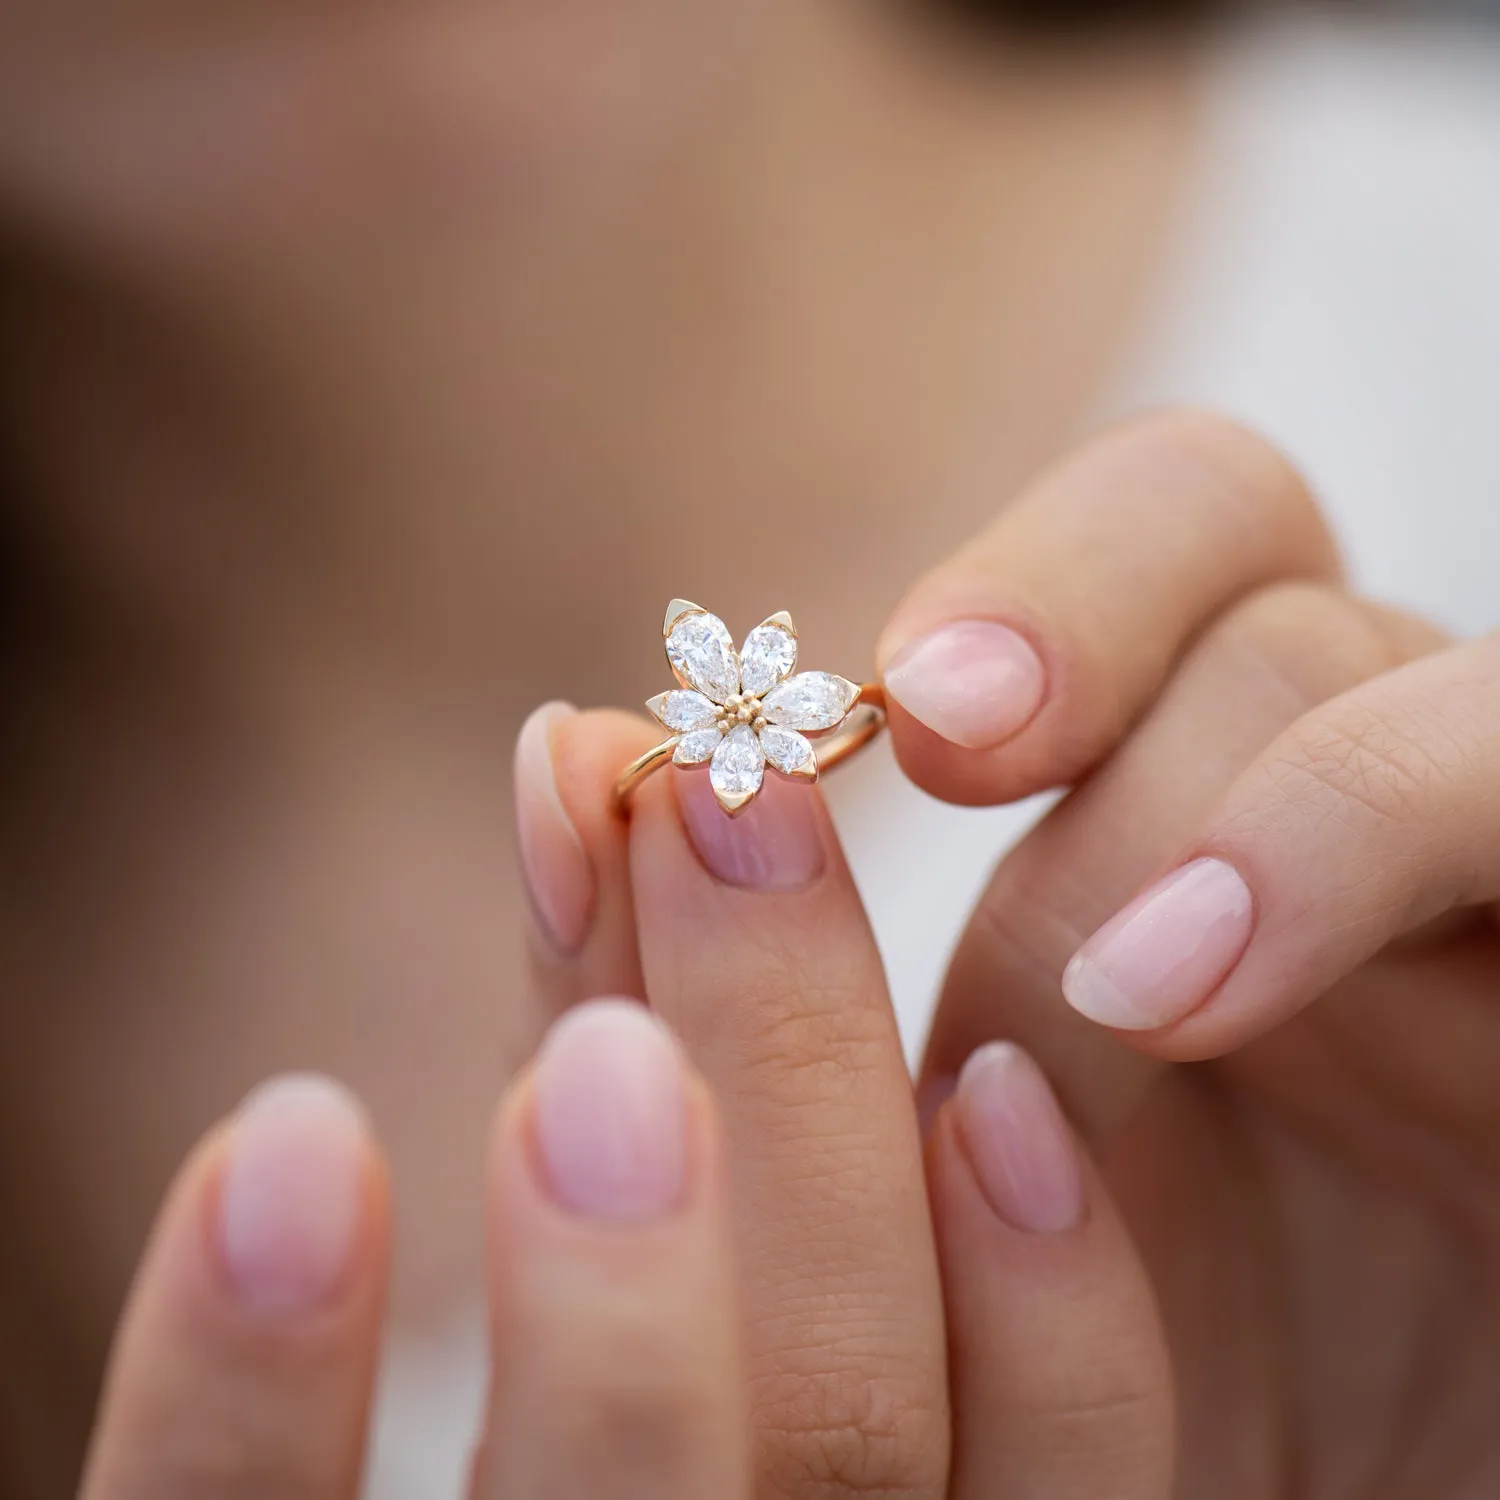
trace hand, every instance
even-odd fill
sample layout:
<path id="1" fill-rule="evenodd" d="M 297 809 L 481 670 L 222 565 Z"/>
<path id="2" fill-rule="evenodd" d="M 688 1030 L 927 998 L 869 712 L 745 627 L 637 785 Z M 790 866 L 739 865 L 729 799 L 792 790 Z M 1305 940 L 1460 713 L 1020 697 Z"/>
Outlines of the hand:
<path id="1" fill-rule="evenodd" d="M 979 1100 L 1055 1165 L 1061 1192 L 1007 1191 L 1009 1129 L 932 1142 L 927 1167 L 940 1208 L 935 1246 L 911 1089 L 877 955 L 855 890 L 817 792 L 771 780 L 742 818 L 723 818 L 702 776 L 661 774 L 638 789 L 627 828 L 610 806 L 616 773 L 660 732 L 632 717 L 551 707 L 527 723 L 517 753 L 518 826 L 533 905 L 534 990 L 550 1015 L 598 992 L 642 993 L 679 1035 L 721 1102 L 730 1154 L 749 1399 L 750 1492 L 760 1500 L 804 1500 L 848 1494 L 986 1500 L 1053 1500 L 1069 1491 L 1156 1494 L 1171 1464 L 1159 1404 L 1171 1402 L 1158 1326 L 1141 1268 L 1108 1197 L 1034 1067 L 1017 1054 L 987 1075 Z M 945 1326 L 937 1257 L 975 1293 L 961 1330 Z"/>
<path id="2" fill-rule="evenodd" d="M 738 1494 L 744 1455 L 743 1404 L 722 1145 L 712 1103 L 668 1034 L 638 1005 L 605 1002 L 580 1009 L 553 1033 L 533 1069 L 512 1087 L 496 1118 L 487 1183 L 492 1382 L 473 1496 L 654 1495 L 667 1499 Z M 352 1099 L 327 1080 L 293 1076 L 265 1086 L 198 1148 L 169 1194 L 120 1334 L 83 1493 L 85 1500 L 353 1500 L 359 1492 L 366 1416 L 379 1342 L 389 1224 L 385 1177 L 365 1119 Z"/>
<path id="3" fill-rule="evenodd" d="M 1039 483 L 984 534 L 918 584 L 890 621 L 881 650 L 897 752 L 916 783 L 953 802 L 1004 802 L 1059 783 L 1073 790 L 999 868 L 954 958 L 925 1060 L 922 1088 L 941 1099 L 973 1048 L 995 1037 L 1022 1041 L 1042 1063 L 1092 1148 L 1142 1250 L 1159 1299 L 1179 1400 L 1179 1495 L 1231 1500 L 1362 1493 L 1450 1500 L 1500 1491 L 1500 1363 L 1500 932 L 1500 637 L 1453 645 L 1433 626 L 1347 592 L 1332 542 L 1297 476 L 1259 439 L 1213 418 L 1168 414 L 1110 432 Z M 963 1133 L 974 1113 L 968 1073 L 934 1128 L 939 1141 Z M 949 1274 L 950 1317 L 958 1327 L 984 1297 L 961 1273 Z"/>
<path id="4" fill-rule="evenodd" d="M 486 1179 L 492 1383 L 473 1475 L 472 1499 L 820 1500 L 841 1495 L 1045 1500 L 1072 1491 L 1156 1494 L 1166 1477 L 1164 1357 L 1145 1280 L 1123 1229 L 1034 1066 L 1016 1054 L 990 1072 L 975 1097 L 1051 1164 L 1038 1192 L 1009 1180 L 1009 1132 L 936 1142 L 930 1157 L 941 1210 L 934 1246 L 912 1096 L 871 936 L 816 791 L 772 786 L 739 821 L 723 819 L 702 779 L 661 777 L 641 790 L 629 829 L 609 807 L 612 778 L 648 731 L 626 715 L 545 712 L 531 720 L 518 753 L 518 798 L 534 901 L 535 1003 L 563 1015 L 498 1110 Z M 382 1311 L 389 1208 L 378 1151 L 356 1104 L 331 1083 L 303 1078 L 268 1085 L 202 1143 L 170 1192 L 118 1338 L 83 1500 L 354 1500 Z M 945 1338 L 938 1250 L 966 1295 L 965 1324 Z M 658 1017 L 627 1001 L 574 1004 L 580 993 L 623 987 L 648 993 Z"/>

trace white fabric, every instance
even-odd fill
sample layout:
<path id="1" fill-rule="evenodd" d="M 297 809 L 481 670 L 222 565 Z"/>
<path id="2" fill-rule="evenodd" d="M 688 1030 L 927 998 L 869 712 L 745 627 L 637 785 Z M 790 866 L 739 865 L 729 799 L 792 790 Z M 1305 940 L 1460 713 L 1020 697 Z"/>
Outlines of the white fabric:
<path id="1" fill-rule="evenodd" d="M 1199 186 L 1158 286 L 1144 335 L 1125 361 L 1102 416 L 1171 401 L 1213 406 L 1252 423 L 1290 453 L 1311 477 L 1346 544 L 1359 587 L 1425 611 L 1465 633 L 1500 626 L 1500 143 L 1500 32 L 1400 30 L 1298 20 L 1243 39 L 1225 58 Z M 978 813 L 939 806 L 904 784 L 888 756 L 872 753 L 830 783 L 856 875 L 872 915 L 910 1054 L 916 1057 L 950 948 L 994 861 L 1042 811 L 1042 803 Z M 477 1309 L 431 1339 L 397 1332 L 380 1404 L 370 1500 L 450 1500 L 460 1494 L 468 1441 L 479 1409 L 485 1359 Z"/>

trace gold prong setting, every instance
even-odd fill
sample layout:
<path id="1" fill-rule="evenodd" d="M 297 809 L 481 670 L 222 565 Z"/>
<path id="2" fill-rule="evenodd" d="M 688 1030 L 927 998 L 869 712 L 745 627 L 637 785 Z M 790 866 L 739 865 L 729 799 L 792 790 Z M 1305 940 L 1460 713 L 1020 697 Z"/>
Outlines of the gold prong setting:
<path id="1" fill-rule="evenodd" d="M 764 715 L 760 699 L 754 695 L 738 692 L 730 695 L 723 705 L 715 705 L 714 712 L 722 733 L 727 733 L 737 724 L 748 724 L 758 733 L 767 727 L 768 721 Z"/>
<path id="2" fill-rule="evenodd" d="M 751 630 L 738 650 L 722 620 L 690 601 L 675 598 L 666 609 L 663 628 L 667 658 L 680 688 L 651 700 L 647 707 L 674 736 L 659 749 L 680 766 L 708 766 L 711 785 L 721 808 L 732 816 L 744 811 L 762 788 L 766 767 L 791 780 L 816 781 L 819 767 L 811 739 L 838 729 L 860 696 L 860 686 L 832 673 L 797 673 L 798 638 L 790 613 L 778 611 Z"/>

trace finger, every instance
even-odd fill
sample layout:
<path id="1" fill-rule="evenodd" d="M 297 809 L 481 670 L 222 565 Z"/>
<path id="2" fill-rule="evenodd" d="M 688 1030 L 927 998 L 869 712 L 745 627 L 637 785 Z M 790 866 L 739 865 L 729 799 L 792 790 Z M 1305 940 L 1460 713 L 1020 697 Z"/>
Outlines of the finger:
<path id="1" fill-rule="evenodd" d="M 628 870 L 627 824 L 617 816 L 612 791 L 620 770 L 653 741 L 653 729 L 639 716 L 614 712 L 580 713 L 569 704 L 549 703 L 533 712 L 518 737 L 514 767 L 518 851 L 528 899 L 526 926 L 532 1008 L 528 1049 L 534 1048 L 546 1026 L 568 1006 L 600 993 L 643 994 Z"/>
<path id="2" fill-rule="evenodd" d="M 1114 429 L 1087 446 L 1011 505 L 991 528 L 917 584 L 891 619 L 878 646 L 896 752 L 911 779 L 937 796 L 959 803 L 1000 803 L 1052 786 L 1072 784 L 1109 752 L 1155 696 L 1191 638 L 1237 599 L 1277 579 L 1335 577 L 1338 567 L 1334 545 L 1298 474 L 1262 439 L 1225 420 L 1195 413 L 1169 413 Z"/>
<path id="3" fill-rule="evenodd" d="M 771 779 L 741 817 L 723 816 L 702 773 L 673 771 L 642 786 L 633 813 L 631 857 L 643 963 L 651 1003 L 673 1026 L 721 1100 L 735 1170 L 738 1246 L 748 1277 L 747 1331 L 757 1496 L 832 1496 L 852 1491 L 927 1496 L 942 1492 L 947 1444 L 941 1304 L 911 1089 L 876 949 L 817 789 Z"/>
<path id="4" fill-rule="evenodd" d="M 322 1079 L 288 1076 L 252 1092 L 234 1120 L 212 1133 L 193 1155 L 169 1193 L 129 1302 L 111 1364 L 82 1494 L 88 1500 L 353 1500 L 358 1490 L 368 1402 L 378 1351 L 389 1231 L 384 1175 L 360 1110 L 342 1090 Z"/>
<path id="5" fill-rule="evenodd" d="M 1173 1385 L 1161 1322 L 1141 1260 L 1097 1174 L 1083 1155 L 1040 1070 L 1028 1055 L 1010 1043 L 992 1043 L 969 1058 L 952 1105 L 941 1113 L 929 1144 L 929 1177 L 946 1293 L 955 1428 L 951 1500 L 1076 1500 L 1107 1494 L 1114 1500 L 1164 1500 L 1170 1494 L 1174 1451 Z"/>
<path id="6" fill-rule="evenodd" d="M 530 1075 L 513 1088 L 498 1117 L 489 1169 L 487 1259 L 493 1345 L 493 1379 L 485 1437 L 475 1465 L 474 1500 L 545 1500 L 565 1496 L 607 1496 L 614 1500 L 695 1500 L 749 1496 L 746 1402 L 724 1157 L 713 1101 L 664 1026 L 634 1001 L 596 1001 L 579 1006 L 553 1028 Z"/>
<path id="7" fill-rule="evenodd" d="M 1228 1051 L 1292 1016 L 1389 943 L 1445 914 L 1500 897 L 1500 638 L 1493 636 L 1417 660 L 1350 691 L 1300 719 L 1240 776 L 1175 867 L 1087 942 L 1069 969 L 1069 1001 L 1094 1020 L 1139 1032 L 1134 1044 L 1164 1058 L 1199 1058 Z"/>
<path id="8" fill-rule="evenodd" d="M 1154 1079 L 1158 1064 L 1058 1001 L 1060 977 L 1080 943 L 1118 909 L 1191 838 L 1245 767 L 1306 711 L 1440 640 L 1433 631 L 1324 587 L 1294 583 L 1266 589 L 1239 604 L 1201 638 L 1141 724 L 1085 784 L 1061 803 L 1000 866 L 960 942 L 942 992 L 923 1068 L 923 1091 L 940 1095 L 968 1053 L 991 1037 L 1019 1040 L 1037 1057 L 1087 1140 L 1102 1140 L 1128 1115 Z"/>

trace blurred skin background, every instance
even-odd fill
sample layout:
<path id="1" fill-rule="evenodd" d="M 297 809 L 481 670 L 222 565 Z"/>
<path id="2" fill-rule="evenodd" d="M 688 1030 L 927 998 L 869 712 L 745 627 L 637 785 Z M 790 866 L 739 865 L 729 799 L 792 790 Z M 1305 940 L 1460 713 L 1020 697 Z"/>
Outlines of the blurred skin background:
<path id="1" fill-rule="evenodd" d="M 656 623 L 669 596 L 700 598 L 736 627 L 789 607 L 822 666 L 867 673 L 875 631 L 908 581 L 991 515 L 1027 474 L 1124 397 L 1121 375 L 1154 322 L 1214 157 L 1222 59 L 1282 26 L 1299 39 L 1258 109 L 1319 108 L 1319 69 L 1376 48 L 1370 115 L 1409 55 L 1439 99 L 1500 76 L 1484 6 L 1322 17 L 1226 16 L 1189 6 L 894 7 L 869 0 L 510 0 L 489 4 L 195 4 L 185 0 L 6 0 L 0 19 L 0 452 L 4 466 L 3 1017 L 0 1057 L 0 1490 L 14 1496 L 70 1493 L 110 1329 L 161 1187 L 192 1137 L 259 1078 L 286 1067 L 327 1069 L 364 1096 L 393 1155 L 400 1207 L 396 1324 L 422 1374 L 464 1362 L 462 1324 L 477 1276 L 479 1159 L 485 1118 L 539 1028 L 522 995 L 508 767 L 519 721 L 545 697 L 634 705 L 661 685 Z M 1450 122 L 1477 211 L 1495 195 L 1496 116 L 1456 104 Z M 1404 362 L 1407 379 L 1466 398 L 1473 372 Z M 1451 171 L 1418 110 L 1391 138 Z M 381 1495 L 442 1492 L 400 1488 L 401 1444 L 392 1440 Z"/>

